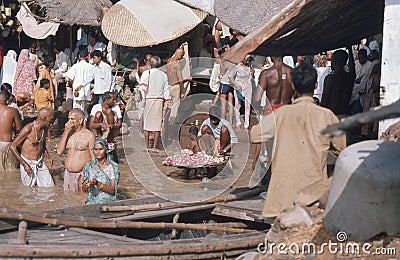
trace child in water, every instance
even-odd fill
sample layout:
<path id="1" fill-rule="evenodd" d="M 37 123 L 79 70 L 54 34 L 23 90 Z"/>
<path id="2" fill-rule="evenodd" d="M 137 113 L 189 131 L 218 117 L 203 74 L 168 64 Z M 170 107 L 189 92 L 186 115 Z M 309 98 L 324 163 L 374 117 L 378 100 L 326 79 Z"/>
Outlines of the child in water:
<path id="1" fill-rule="evenodd" d="M 186 147 L 189 149 L 195 154 L 198 152 L 200 152 L 199 140 L 198 135 L 199 130 L 198 127 L 194 126 L 191 126 L 189 130 L 189 136 L 192 141 L 192 143 Z"/>

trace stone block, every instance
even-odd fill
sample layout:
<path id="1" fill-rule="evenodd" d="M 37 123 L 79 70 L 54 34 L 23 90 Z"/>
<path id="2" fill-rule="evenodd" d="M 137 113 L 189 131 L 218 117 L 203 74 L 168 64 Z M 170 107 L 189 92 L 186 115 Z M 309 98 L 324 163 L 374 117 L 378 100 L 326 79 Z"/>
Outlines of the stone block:
<path id="1" fill-rule="evenodd" d="M 288 211 L 283 213 L 282 214 L 278 216 L 278 220 L 282 229 L 299 227 L 300 226 L 310 226 L 314 223 L 313 222 L 309 214 L 305 209 L 298 205 L 295 206 L 295 207 Z"/>
<path id="2" fill-rule="evenodd" d="M 351 145 L 341 152 L 337 160 L 324 216 L 324 224 L 334 235 L 340 231 L 345 232 L 350 239 L 360 241 L 364 241 L 369 239 L 380 233 L 384 232 L 388 235 L 392 235 L 400 233 L 400 223 L 399 219 L 400 213 L 400 143 L 385 141 L 370 140 Z"/>

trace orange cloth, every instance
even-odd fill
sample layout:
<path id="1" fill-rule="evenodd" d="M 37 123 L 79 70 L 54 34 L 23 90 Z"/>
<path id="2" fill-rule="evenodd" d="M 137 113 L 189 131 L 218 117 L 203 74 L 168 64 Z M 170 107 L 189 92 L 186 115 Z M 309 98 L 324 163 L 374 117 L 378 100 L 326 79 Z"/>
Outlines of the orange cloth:
<path id="1" fill-rule="evenodd" d="M 284 104 L 272 104 L 268 105 L 265 105 L 264 108 L 263 115 L 268 115 L 272 113 L 274 111 L 280 107 L 286 105 Z"/>
<path id="2" fill-rule="evenodd" d="M 46 70 L 45 68 L 41 70 L 36 84 L 34 92 L 39 89 L 40 89 L 40 80 L 45 78 L 49 80 L 50 81 L 50 85 L 49 90 L 48 90 L 52 98 L 51 99 L 52 102 L 54 102 L 54 94 L 55 94 L 53 82 L 52 77 L 50 73 L 47 69 Z"/>
<path id="3" fill-rule="evenodd" d="M 33 96 L 36 108 L 39 111 L 41 108 L 46 107 L 52 108 L 52 97 L 49 91 L 43 88 L 39 88 L 34 92 Z"/>

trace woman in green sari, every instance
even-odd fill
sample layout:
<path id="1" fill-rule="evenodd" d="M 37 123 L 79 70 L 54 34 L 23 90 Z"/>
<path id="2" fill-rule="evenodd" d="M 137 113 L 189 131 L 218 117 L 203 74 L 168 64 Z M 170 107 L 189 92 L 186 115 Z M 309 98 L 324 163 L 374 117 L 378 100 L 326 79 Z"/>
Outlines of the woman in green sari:
<path id="1" fill-rule="evenodd" d="M 85 204 L 94 204 L 103 203 L 116 200 L 117 196 L 117 187 L 119 179 L 119 174 L 118 165 L 111 159 L 109 154 L 110 150 L 107 143 L 104 139 L 96 139 L 92 149 L 95 159 L 89 162 L 84 166 L 83 173 L 83 181 L 82 190 L 88 193 Z"/>

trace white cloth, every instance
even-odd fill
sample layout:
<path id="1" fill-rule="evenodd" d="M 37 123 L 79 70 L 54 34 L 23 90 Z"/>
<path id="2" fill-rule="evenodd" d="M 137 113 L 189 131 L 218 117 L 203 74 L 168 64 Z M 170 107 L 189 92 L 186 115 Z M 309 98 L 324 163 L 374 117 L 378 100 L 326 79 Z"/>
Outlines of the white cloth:
<path id="1" fill-rule="evenodd" d="M 72 86 L 73 91 L 79 86 L 83 86 L 79 92 L 79 96 L 77 97 L 74 96 L 74 100 L 80 101 L 81 100 L 91 100 L 90 89 L 90 82 L 94 79 L 93 66 L 85 61 L 83 60 L 82 60 L 72 66 L 70 70 L 69 70 L 63 75 L 66 77 L 72 80 L 73 81 Z"/>
<path id="2" fill-rule="evenodd" d="M 66 62 L 68 66 L 69 64 L 70 66 L 70 61 L 69 57 L 65 52 L 61 51 L 57 54 L 56 53 L 55 67 L 54 67 L 55 69 L 62 68 L 64 62 Z"/>
<path id="3" fill-rule="evenodd" d="M 43 161 L 43 157 L 36 161 L 34 160 L 29 160 L 22 155 L 21 156 L 31 167 L 33 171 L 31 174 L 27 174 L 24 169 L 25 168 L 21 165 L 20 164 L 21 177 L 22 183 L 26 186 L 32 187 L 36 185 L 39 187 L 54 187 L 55 185 L 53 181 L 52 177 L 47 167 Z"/>
<path id="4" fill-rule="evenodd" d="M 106 50 L 107 48 L 107 47 L 104 43 L 100 42 L 96 42 L 94 47 L 89 44 L 87 47 L 89 53 L 93 52 L 94 50 L 98 50 L 102 52 Z"/>
<path id="5" fill-rule="evenodd" d="M 295 66 L 294 62 L 293 57 L 289 56 L 284 56 L 283 59 L 283 63 L 291 67 L 292 68 L 296 67 Z"/>
<path id="6" fill-rule="evenodd" d="M 73 102 L 73 108 L 77 108 L 81 109 L 84 113 L 84 116 L 87 120 L 88 116 L 87 109 L 88 105 L 86 100 L 76 100 L 74 97 Z"/>
<path id="7" fill-rule="evenodd" d="M 77 32 L 77 38 L 78 40 L 76 44 L 76 47 L 85 46 L 89 45 L 88 36 L 88 34 L 81 28 L 79 28 Z"/>
<path id="8" fill-rule="evenodd" d="M 360 63 L 359 60 L 356 60 L 355 63 L 355 67 L 356 79 L 360 78 L 366 74 L 369 70 L 371 66 L 372 62 L 368 60 L 363 64 Z"/>
<path id="9" fill-rule="evenodd" d="M 57 69 L 55 71 L 56 75 L 58 73 L 65 73 L 68 69 L 68 64 L 67 62 L 63 62 L 61 66 L 62 67 L 60 67 Z"/>
<path id="10" fill-rule="evenodd" d="M 331 72 L 331 67 L 318 67 L 317 69 L 316 67 L 318 80 L 317 79 L 318 84 L 317 88 L 314 91 L 314 96 L 317 97 L 321 102 L 322 96 L 324 85 L 324 80 L 327 75 Z"/>
<path id="11" fill-rule="evenodd" d="M 36 39 L 44 39 L 48 37 L 50 35 L 56 35 L 58 28 L 60 24 L 59 23 L 49 22 L 42 22 L 38 24 L 37 20 L 33 17 L 26 4 L 27 3 L 22 3 L 20 10 L 17 14 L 16 16 L 17 18 L 20 22 L 23 28 L 24 33 L 30 37 Z"/>
<path id="12" fill-rule="evenodd" d="M 251 107 L 251 103 L 250 101 L 252 96 L 251 87 L 250 90 L 245 97 L 245 101 L 244 103 L 245 109 L 244 128 L 248 129 L 249 127 L 250 117 Z M 236 125 L 237 127 L 241 126 L 241 122 L 240 118 L 241 118 L 240 112 L 241 102 L 240 103 L 237 95 L 237 91 L 234 92 L 235 106 L 234 104 L 235 109 L 235 113 Z M 250 100 L 248 99 L 249 97 L 250 99 Z"/>
<path id="13" fill-rule="evenodd" d="M 107 45 L 107 53 L 106 57 L 108 62 L 113 65 L 114 64 L 117 62 L 117 45 L 112 43 L 110 40 Z"/>
<path id="14" fill-rule="evenodd" d="M 220 119 L 220 121 L 218 125 L 213 125 L 208 117 L 202 124 L 200 128 L 200 130 L 201 130 L 203 126 L 205 125 L 209 126 L 213 133 L 215 139 L 220 139 L 220 134 L 222 126 L 226 126 L 229 132 L 231 139 L 231 144 L 238 143 L 238 140 L 235 133 L 232 128 L 228 121 L 224 119 Z M 199 130 L 198 136 L 201 137 L 202 135 L 201 131 L 200 132 Z"/>
<path id="15" fill-rule="evenodd" d="M 102 112 L 102 109 L 101 104 L 98 104 L 94 105 L 90 113 L 90 116 L 96 116 L 94 115 L 98 112 Z M 117 116 L 117 118 L 122 118 L 121 110 L 120 109 L 119 105 L 116 104 L 111 108 Z"/>
<path id="16" fill-rule="evenodd" d="M 211 73 L 209 84 L 210 88 L 213 92 L 217 92 L 219 90 L 220 86 L 220 81 L 219 77 L 220 73 L 220 64 L 216 63 L 215 62 Z"/>
<path id="17" fill-rule="evenodd" d="M 94 94 L 105 94 L 103 93 L 110 90 L 112 79 L 112 75 L 111 66 L 105 62 L 101 61 L 98 65 L 93 64 L 94 82 L 94 86 L 93 88 Z"/>
<path id="18" fill-rule="evenodd" d="M 7 83 L 13 86 L 14 82 L 14 79 L 16 71 L 17 63 L 16 59 L 17 57 L 17 53 L 13 50 L 9 50 L 4 58 L 2 70 L 1 68 L 1 74 L 0 79 L 2 84 Z"/>
<path id="19" fill-rule="evenodd" d="M 145 92 L 145 99 L 161 99 L 168 100 L 171 98 L 169 88 L 167 75 L 163 72 L 158 69 L 153 68 L 142 73 L 141 80 L 139 86 L 139 90 Z"/>

